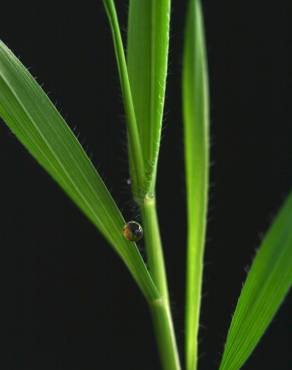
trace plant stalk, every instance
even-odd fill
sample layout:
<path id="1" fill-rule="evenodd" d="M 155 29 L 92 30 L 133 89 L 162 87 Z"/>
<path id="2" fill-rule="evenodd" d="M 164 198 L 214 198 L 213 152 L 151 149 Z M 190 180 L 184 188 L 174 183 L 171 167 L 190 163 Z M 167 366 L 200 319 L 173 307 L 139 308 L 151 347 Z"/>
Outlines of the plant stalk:
<path id="1" fill-rule="evenodd" d="M 162 365 L 164 370 L 181 370 L 179 357 L 170 307 L 166 272 L 158 222 L 155 198 L 146 196 L 141 206 L 141 211 L 143 220 L 144 232 L 148 264 L 153 280 L 156 285 L 161 296 L 161 298 L 149 303 L 151 313 L 158 347 Z"/>
<path id="2" fill-rule="evenodd" d="M 112 0 L 103 0 L 104 7 L 108 18 L 112 34 L 113 41 L 116 58 L 124 104 L 124 108 L 127 116 L 128 136 L 129 155 L 131 166 L 131 177 L 133 181 L 133 189 L 135 198 L 139 198 L 144 184 L 144 163 L 141 142 L 135 113 L 133 100 L 128 73 L 127 65 L 119 23 L 114 1 Z"/>

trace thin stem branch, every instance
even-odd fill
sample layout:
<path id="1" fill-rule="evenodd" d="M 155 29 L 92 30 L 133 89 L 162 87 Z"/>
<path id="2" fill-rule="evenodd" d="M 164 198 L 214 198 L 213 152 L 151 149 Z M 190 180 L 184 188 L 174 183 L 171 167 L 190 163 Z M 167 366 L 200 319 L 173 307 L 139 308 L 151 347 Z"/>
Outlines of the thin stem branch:
<path id="1" fill-rule="evenodd" d="M 164 370 L 181 370 L 173 323 L 169 302 L 169 298 L 166 273 L 160 235 L 155 199 L 151 197 L 145 197 L 143 204 L 141 206 L 146 246 L 147 256 L 149 268 L 153 279 L 160 293 L 161 298 L 152 302 L 149 304 L 159 351 L 162 364 Z"/>
<path id="2" fill-rule="evenodd" d="M 124 106 L 127 118 L 128 135 L 129 155 L 131 165 L 132 176 L 132 180 L 134 180 L 133 187 L 134 196 L 139 199 L 144 187 L 144 179 L 145 173 L 144 166 L 144 162 L 138 126 L 137 124 L 129 78 L 124 48 L 117 15 L 115 5 L 113 0 L 103 0 L 106 13 L 108 17 L 111 30 L 119 75 L 121 88 L 123 97 Z"/>

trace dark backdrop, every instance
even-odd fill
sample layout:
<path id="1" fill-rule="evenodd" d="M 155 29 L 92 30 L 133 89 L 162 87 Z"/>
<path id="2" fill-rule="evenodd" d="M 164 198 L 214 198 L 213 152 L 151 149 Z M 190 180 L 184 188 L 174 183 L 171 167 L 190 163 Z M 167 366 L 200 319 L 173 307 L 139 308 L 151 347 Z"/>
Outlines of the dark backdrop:
<path id="1" fill-rule="evenodd" d="M 1 294 L 4 313 L 1 317 L 1 335 L 7 344 L 1 350 L 0 368 L 12 370 L 82 370 L 110 369 L 145 370 L 160 369 L 150 319 L 144 300 L 121 262 L 95 229 L 1 123 L 0 128 L 1 208 L 0 249 L 3 274 Z M 201 369 L 216 369 L 231 316 L 251 259 L 270 221 L 292 186 L 291 157 L 291 64 L 288 59 L 291 42 L 291 32 L 288 2 L 237 2 L 224 0 L 219 2 L 204 0 L 210 69 L 212 158 L 208 239 L 205 261 L 205 272 L 201 338 Z M 134 218 L 136 214 L 127 183 L 127 168 L 125 122 L 109 27 L 100 1 L 27 1 L 2 1 L 0 20 L 1 37 L 38 79 L 70 124 L 77 127 L 82 141 L 127 218 Z M 170 283 L 172 304 L 180 346 L 183 339 L 183 297 L 185 246 L 185 202 L 180 84 L 181 74 L 182 33 L 186 1 L 173 1 L 168 89 L 158 180 L 158 205 Z M 283 306 L 244 369 L 289 370 L 288 327 L 290 298 Z M 124 31 L 126 26 L 127 2 L 117 1 Z"/>

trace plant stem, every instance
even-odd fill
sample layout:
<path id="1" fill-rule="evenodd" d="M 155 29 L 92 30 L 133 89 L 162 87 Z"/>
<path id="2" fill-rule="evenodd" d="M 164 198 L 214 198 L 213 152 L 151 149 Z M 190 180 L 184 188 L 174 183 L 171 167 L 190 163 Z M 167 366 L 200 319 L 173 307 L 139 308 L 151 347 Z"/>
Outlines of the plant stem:
<path id="1" fill-rule="evenodd" d="M 144 163 L 142 149 L 134 107 L 133 99 L 130 84 L 126 60 L 120 28 L 114 1 L 112 0 L 103 0 L 106 13 L 108 17 L 111 30 L 116 58 L 124 104 L 124 108 L 127 116 L 128 136 L 129 156 L 131 165 L 131 177 L 133 181 L 132 187 L 133 187 L 134 196 L 138 198 L 140 197 L 140 192 L 142 191 L 144 182 Z"/>
<path id="2" fill-rule="evenodd" d="M 158 222 L 155 198 L 146 196 L 141 207 L 148 263 L 153 280 L 157 287 L 161 296 L 161 298 L 149 303 L 151 313 L 157 342 L 162 364 L 164 370 L 179 370 L 181 369 L 176 341 L 174 329 L 169 302 L 167 280 L 162 247 Z"/>

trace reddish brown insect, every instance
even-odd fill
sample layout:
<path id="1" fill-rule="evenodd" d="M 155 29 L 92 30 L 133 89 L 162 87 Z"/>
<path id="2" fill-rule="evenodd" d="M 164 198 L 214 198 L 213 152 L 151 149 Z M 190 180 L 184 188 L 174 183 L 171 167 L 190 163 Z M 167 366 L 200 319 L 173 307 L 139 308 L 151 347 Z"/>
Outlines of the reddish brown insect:
<path id="1" fill-rule="evenodd" d="M 124 226 L 123 230 L 123 234 L 124 236 L 127 240 L 135 242 L 141 240 L 143 236 L 143 231 L 142 227 L 138 222 L 134 221 L 130 221 Z"/>

